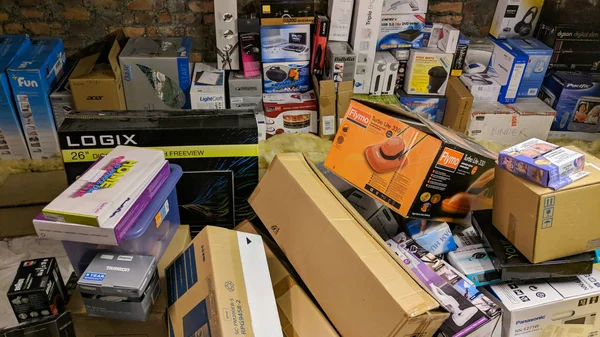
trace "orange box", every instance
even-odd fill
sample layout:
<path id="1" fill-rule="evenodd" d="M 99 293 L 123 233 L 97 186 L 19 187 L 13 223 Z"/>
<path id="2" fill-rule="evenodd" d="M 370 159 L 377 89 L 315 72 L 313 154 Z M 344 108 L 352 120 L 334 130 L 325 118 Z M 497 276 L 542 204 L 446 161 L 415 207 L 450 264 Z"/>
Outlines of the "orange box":
<path id="1" fill-rule="evenodd" d="M 326 167 L 358 188 L 376 198 L 403 216 L 438 220 L 443 221 L 468 223 L 467 215 L 471 210 L 490 209 L 494 176 L 495 154 L 470 141 L 463 136 L 441 125 L 415 115 L 411 115 L 397 107 L 364 102 L 363 104 L 353 100 L 344 116 L 325 163 Z"/>

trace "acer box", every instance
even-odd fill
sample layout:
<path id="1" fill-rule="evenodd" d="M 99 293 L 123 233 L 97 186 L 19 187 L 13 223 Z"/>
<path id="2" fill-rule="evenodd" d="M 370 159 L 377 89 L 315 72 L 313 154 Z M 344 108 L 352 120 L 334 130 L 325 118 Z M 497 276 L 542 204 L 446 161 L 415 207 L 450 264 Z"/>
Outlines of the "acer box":
<path id="1" fill-rule="evenodd" d="M 410 118 L 401 108 L 371 103 L 368 106 L 353 100 L 340 126 L 324 165 L 330 170 L 403 216 L 450 222 L 468 222 L 467 216 L 472 209 L 491 208 L 491 190 L 493 183 L 495 155 L 461 135 L 425 118 L 418 116 L 418 120 Z"/>

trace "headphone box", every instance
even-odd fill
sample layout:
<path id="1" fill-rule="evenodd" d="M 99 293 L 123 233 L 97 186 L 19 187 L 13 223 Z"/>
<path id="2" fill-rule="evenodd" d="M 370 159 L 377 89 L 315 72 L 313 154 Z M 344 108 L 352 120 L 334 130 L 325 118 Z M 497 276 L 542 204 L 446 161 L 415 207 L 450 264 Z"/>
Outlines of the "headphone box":
<path id="1" fill-rule="evenodd" d="M 329 41 L 348 42 L 354 4 L 354 0 L 330 0 L 328 3 L 328 9 L 327 16 L 330 18 Z"/>
<path id="2" fill-rule="evenodd" d="M 444 95 L 448 82 L 451 70 L 453 54 L 449 53 L 445 53 L 437 48 L 433 47 L 427 47 L 429 48 L 415 49 L 410 50 L 410 57 L 407 64 L 406 77 L 404 83 L 404 91 L 409 94 L 432 95 Z"/>
<path id="3" fill-rule="evenodd" d="M 531 37 L 536 27 L 537 22 L 540 16 L 544 2 L 544 0 L 499 0 L 495 12 L 490 29 L 490 35 L 498 39 L 519 38 Z"/>
<path id="4" fill-rule="evenodd" d="M 318 128 L 317 117 L 318 119 L 318 107 L 315 93 L 312 90 L 304 93 L 285 93 L 263 94 L 264 113 L 267 127 L 266 133 L 268 137 L 284 133 L 310 133 L 317 134 Z"/>
<path id="5" fill-rule="evenodd" d="M 346 81 L 352 81 L 356 65 L 356 55 L 348 43 L 344 42 L 329 42 L 327 46 L 327 51 L 325 61 L 325 79 L 332 80 L 334 81 L 335 87 L 337 90 L 338 83 Z"/>
<path id="6" fill-rule="evenodd" d="M 368 94 L 370 90 L 371 81 L 376 49 L 373 47 L 377 44 L 378 34 L 380 30 L 381 12 L 383 0 L 356 0 L 352 21 L 353 24 L 351 29 L 349 42 L 357 56 L 355 72 L 353 76 L 354 80 L 354 93 L 361 94 Z"/>
<path id="7" fill-rule="evenodd" d="M 464 74 L 459 77 L 461 81 L 469 90 L 473 96 L 475 101 L 496 101 L 499 95 L 501 87 L 499 83 L 495 81 L 493 77 L 490 76 L 486 73 L 481 73 L 479 74 Z"/>
<path id="8" fill-rule="evenodd" d="M 514 103 L 518 96 L 519 88 L 527 66 L 529 59 L 528 55 L 514 48 L 505 40 L 497 40 L 489 37 L 495 45 L 488 71 L 488 75 L 494 78 L 501 86 L 500 93 L 498 97 L 499 103 Z"/>
<path id="9" fill-rule="evenodd" d="M 392 15 L 382 15 L 380 28 L 378 36 L 377 46 L 377 50 L 381 51 L 399 49 L 422 48 L 423 44 L 423 31 L 425 27 L 425 14 L 394 14 Z"/>
<path id="10" fill-rule="evenodd" d="M 264 93 L 279 93 L 302 92 L 308 91 L 311 87 L 311 76 L 310 72 L 309 61 L 292 61 L 288 62 L 263 63 L 263 79 Z"/>
<path id="11" fill-rule="evenodd" d="M 384 0 L 383 5 L 383 14 L 423 14 L 427 13 L 428 9 L 428 0 Z"/>
<path id="12" fill-rule="evenodd" d="M 520 51 L 529 56 L 529 60 L 519 87 L 518 93 L 518 97 L 537 97 L 541 86 L 545 77 L 546 72 L 550 63 L 553 52 L 553 50 L 538 40 L 533 38 L 526 39 L 511 39 L 507 40 L 508 44 L 516 50 Z"/>
<path id="13" fill-rule="evenodd" d="M 310 49 L 310 25 L 304 25 L 272 26 L 261 26 L 260 30 L 262 61 L 264 63 L 280 62 L 299 61 L 309 61 L 311 56 Z"/>

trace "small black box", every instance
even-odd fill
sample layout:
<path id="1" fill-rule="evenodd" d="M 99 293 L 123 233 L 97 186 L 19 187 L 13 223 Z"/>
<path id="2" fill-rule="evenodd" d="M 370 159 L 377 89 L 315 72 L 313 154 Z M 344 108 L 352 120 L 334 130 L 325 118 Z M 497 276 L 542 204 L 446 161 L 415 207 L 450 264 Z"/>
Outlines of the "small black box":
<path id="1" fill-rule="evenodd" d="M 64 311 L 64 306 L 68 301 L 68 296 L 56 259 L 54 257 L 23 261 L 21 262 L 11 286 L 7 294 L 8 299 L 19 322 L 27 322 L 54 315 L 55 316 Z"/>
<path id="2" fill-rule="evenodd" d="M 60 316 L 56 317 L 53 316 L 42 319 L 38 319 L 32 322 L 22 324 L 18 326 L 4 330 L 0 330 L 0 337 L 75 337 L 75 332 L 70 312 L 63 312 Z"/>

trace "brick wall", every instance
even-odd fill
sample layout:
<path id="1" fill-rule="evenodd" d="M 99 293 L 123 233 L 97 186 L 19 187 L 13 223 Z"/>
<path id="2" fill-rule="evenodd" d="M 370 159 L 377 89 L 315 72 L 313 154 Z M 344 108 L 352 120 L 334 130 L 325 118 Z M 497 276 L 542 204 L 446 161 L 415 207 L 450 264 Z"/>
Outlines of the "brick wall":
<path id="1" fill-rule="evenodd" d="M 33 36 L 54 36 L 63 38 L 68 52 L 73 52 L 96 41 L 115 29 L 122 28 L 127 36 L 191 36 L 195 38 L 194 49 L 208 60 L 214 60 L 214 20 L 212 0 L 0 0 L 0 33 L 27 33 Z M 496 4 L 496 0 L 430 0 L 428 20 L 448 23 L 461 28 L 469 35 L 486 35 L 490 25 Z M 239 8 L 252 8 L 253 0 L 238 0 Z M 317 0 L 319 9 L 326 9 L 326 0 Z"/>

